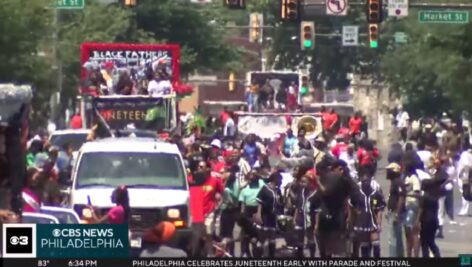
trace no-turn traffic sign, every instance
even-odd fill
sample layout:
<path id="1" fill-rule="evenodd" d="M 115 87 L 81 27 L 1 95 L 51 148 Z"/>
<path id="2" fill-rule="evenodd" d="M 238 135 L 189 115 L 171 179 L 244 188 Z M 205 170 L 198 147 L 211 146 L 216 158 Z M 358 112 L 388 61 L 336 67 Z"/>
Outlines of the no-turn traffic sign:
<path id="1" fill-rule="evenodd" d="M 343 16 L 347 15 L 348 0 L 326 0 L 326 14 L 329 15 L 339 16 Z"/>
<path id="2" fill-rule="evenodd" d="M 408 16 L 408 11 L 409 1 L 407 0 L 389 0 L 388 5 L 388 16 L 399 17 L 404 17 Z"/>

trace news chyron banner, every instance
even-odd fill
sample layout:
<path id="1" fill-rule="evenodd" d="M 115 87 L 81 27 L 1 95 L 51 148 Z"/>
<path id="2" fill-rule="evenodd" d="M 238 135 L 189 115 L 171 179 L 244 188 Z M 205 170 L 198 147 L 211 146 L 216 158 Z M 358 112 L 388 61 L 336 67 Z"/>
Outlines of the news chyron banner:
<path id="1" fill-rule="evenodd" d="M 306 259 L 300 258 L 296 259 L 280 258 L 269 259 L 231 258 L 196 259 L 174 258 L 156 258 L 114 259 L 32 259 L 14 259 L 8 258 L 3 260 L 3 266 L 8 267 L 30 266 L 45 267 L 147 267 L 426 267 L 467 267 L 471 265 L 463 265 L 460 258 L 426 258 L 404 259 L 391 259 L 387 258 L 377 259 Z"/>
<path id="2" fill-rule="evenodd" d="M 60 258 L 64 259 L 77 258 L 129 258 L 128 226 L 124 224 L 93 224 L 89 225 L 85 224 L 3 224 L 2 255 L 5 258 L 44 258 L 49 259 Z"/>

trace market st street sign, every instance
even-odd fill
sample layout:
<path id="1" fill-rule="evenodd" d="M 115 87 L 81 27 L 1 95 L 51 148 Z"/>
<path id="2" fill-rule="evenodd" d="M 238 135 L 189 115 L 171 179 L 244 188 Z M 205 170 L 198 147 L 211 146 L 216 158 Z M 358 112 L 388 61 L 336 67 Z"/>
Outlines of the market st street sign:
<path id="1" fill-rule="evenodd" d="M 420 23 L 440 23 L 461 24 L 465 24 L 469 22 L 469 11 L 430 11 L 422 10 L 418 12 L 418 18 Z"/>

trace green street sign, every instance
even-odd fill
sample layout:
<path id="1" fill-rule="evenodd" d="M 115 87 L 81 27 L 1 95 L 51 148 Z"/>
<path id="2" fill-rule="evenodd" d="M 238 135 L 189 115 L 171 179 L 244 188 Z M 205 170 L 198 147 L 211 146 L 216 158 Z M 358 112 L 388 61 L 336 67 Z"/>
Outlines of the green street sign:
<path id="1" fill-rule="evenodd" d="M 426 10 L 422 10 L 418 12 L 418 18 L 420 23 L 440 23 L 461 24 L 465 24 L 469 22 L 469 11 L 436 11 Z"/>
<path id="2" fill-rule="evenodd" d="M 56 3 L 55 8 L 60 9 L 83 9 L 85 5 L 85 0 L 56 0 Z"/>

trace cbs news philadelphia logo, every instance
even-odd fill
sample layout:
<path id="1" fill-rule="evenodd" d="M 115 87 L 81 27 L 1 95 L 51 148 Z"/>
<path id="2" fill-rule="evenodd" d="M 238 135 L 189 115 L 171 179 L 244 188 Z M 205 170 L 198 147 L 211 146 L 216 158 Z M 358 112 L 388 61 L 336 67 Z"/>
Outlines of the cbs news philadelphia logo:
<path id="1" fill-rule="evenodd" d="M 3 224 L 3 229 L 2 252 L 3 258 L 36 258 L 36 224 Z"/>

